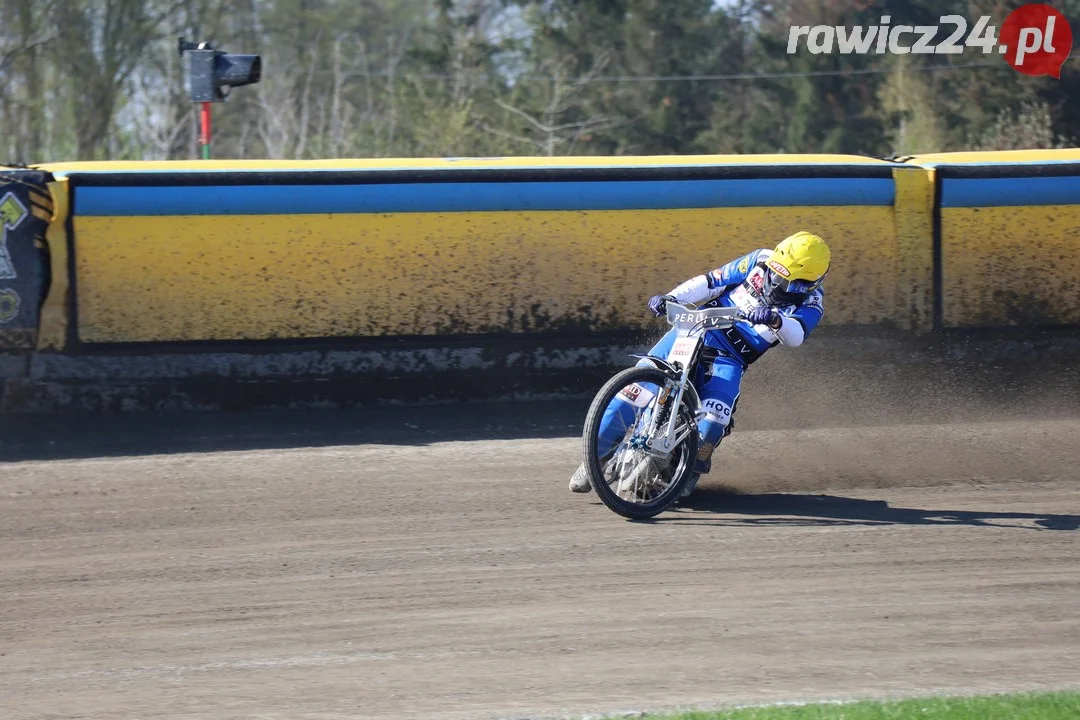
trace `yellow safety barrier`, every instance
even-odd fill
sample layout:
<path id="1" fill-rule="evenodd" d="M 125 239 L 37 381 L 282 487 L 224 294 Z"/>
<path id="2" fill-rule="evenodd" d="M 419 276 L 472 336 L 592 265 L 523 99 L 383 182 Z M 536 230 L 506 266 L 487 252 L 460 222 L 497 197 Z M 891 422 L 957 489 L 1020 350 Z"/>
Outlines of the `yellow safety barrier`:
<path id="1" fill-rule="evenodd" d="M 646 297 L 804 228 L 828 240 L 835 260 L 825 290 L 825 325 L 887 325 L 906 330 L 1025 323 L 1080 324 L 1080 150 L 1006 152 L 921 155 L 896 162 L 843 155 L 426 159 L 302 161 L 214 161 L 63 163 L 41 166 L 55 174 L 56 214 L 49 232 L 54 282 L 43 314 L 40 347 L 61 348 L 71 339 L 86 344 L 266 340 L 632 329 L 647 325 Z"/>
<path id="2" fill-rule="evenodd" d="M 924 155 L 909 160 L 936 173 L 938 186 L 937 251 L 939 256 L 938 301 L 939 324 L 943 327 L 992 327 L 1026 325 L 1080 325 L 1080 149 Z"/>
<path id="3" fill-rule="evenodd" d="M 898 227 L 894 172 L 910 178 L 911 170 L 895 163 L 851 156 L 688 157 L 684 158 L 518 158 L 495 160 L 155 163 L 74 163 L 46 167 L 72 185 L 74 281 L 78 341 L 90 343 L 244 340 L 625 329 L 648 323 L 645 299 L 753 249 L 771 246 L 795 230 L 810 229 L 826 238 L 833 250 L 832 282 L 826 284 L 826 324 L 909 324 L 910 291 L 899 286 L 921 271 L 920 226 L 909 212 Z"/>

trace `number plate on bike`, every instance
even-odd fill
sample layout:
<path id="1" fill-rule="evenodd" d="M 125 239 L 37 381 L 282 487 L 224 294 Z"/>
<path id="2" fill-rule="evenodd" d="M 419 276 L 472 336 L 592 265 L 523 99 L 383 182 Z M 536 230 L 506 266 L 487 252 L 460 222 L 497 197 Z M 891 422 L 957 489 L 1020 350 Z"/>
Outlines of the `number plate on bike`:
<path id="1" fill-rule="evenodd" d="M 668 361 L 677 362 L 684 366 L 687 366 L 692 357 L 697 345 L 697 339 L 683 338 L 676 340 L 668 357 Z"/>

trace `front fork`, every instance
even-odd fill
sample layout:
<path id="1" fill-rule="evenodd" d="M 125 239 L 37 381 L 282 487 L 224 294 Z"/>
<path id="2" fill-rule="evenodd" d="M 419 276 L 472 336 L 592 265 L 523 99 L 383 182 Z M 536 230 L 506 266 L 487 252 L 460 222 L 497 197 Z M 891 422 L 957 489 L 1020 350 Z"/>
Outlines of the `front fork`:
<path id="1" fill-rule="evenodd" d="M 676 447 L 683 442 L 690 432 L 696 431 L 696 422 L 678 437 L 673 439 L 680 414 L 679 410 L 688 386 L 690 369 L 695 363 L 687 363 L 677 380 L 668 379 L 656 395 L 656 408 L 662 407 L 670 394 L 674 391 L 675 396 L 666 426 L 662 434 L 657 435 L 657 426 L 659 414 L 654 411 L 651 415 L 646 437 L 650 438 L 647 444 L 649 450 L 656 456 L 665 457 L 671 454 Z M 695 421 L 700 413 L 695 409 Z"/>

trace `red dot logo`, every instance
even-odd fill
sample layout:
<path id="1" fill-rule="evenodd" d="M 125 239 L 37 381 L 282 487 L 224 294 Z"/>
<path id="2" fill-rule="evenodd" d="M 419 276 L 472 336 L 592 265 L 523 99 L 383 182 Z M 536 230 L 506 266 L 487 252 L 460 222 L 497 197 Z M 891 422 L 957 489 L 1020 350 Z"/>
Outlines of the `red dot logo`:
<path id="1" fill-rule="evenodd" d="M 1027 4 L 1013 11 L 1006 19 L 1001 29 L 999 50 L 1011 66 L 1019 72 L 1032 76 L 1049 75 L 1055 78 L 1060 78 L 1061 67 L 1071 54 L 1073 42 L 1071 27 L 1063 14 L 1051 6 L 1044 4 Z"/>

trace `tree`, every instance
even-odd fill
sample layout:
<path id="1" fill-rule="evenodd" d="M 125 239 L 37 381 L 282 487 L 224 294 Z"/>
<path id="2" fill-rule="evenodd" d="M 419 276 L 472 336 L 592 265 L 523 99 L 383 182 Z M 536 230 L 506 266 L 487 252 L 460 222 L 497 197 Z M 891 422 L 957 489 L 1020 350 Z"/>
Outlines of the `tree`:
<path id="1" fill-rule="evenodd" d="M 1044 101 L 1027 101 L 1014 108 L 1003 109 L 998 114 L 993 125 L 982 134 L 973 144 L 973 150 L 1001 151 L 1008 150 L 1069 147 L 1072 143 L 1054 132 L 1050 108 Z"/>
<path id="2" fill-rule="evenodd" d="M 174 41 L 179 33 L 230 51 L 264 55 L 263 80 L 214 106 L 214 157 L 374 157 L 432 155 L 834 152 L 882 155 L 940 150 L 1064 143 L 1076 136 L 1080 113 L 1080 75 L 1070 60 L 1060 80 L 1022 76 L 1000 59 L 970 48 L 961 55 L 890 56 L 786 51 L 791 25 L 871 26 L 889 14 L 893 24 L 936 25 L 942 14 L 1003 19 L 1019 0 L 881 0 L 506 0 L 10 0 L 0 5 L 0 117 L 7 131 L 0 139 L 6 159 L 23 160 L 196 157 L 197 122 Z M 1061 0 L 1060 9 L 1071 17 L 1080 13 L 1080 0 Z"/>
<path id="3" fill-rule="evenodd" d="M 180 5 L 152 6 L 149 0 L 83 0 L 79 2 L 57 2 L 52 15 L 58 31 L 59 46 L 63 48 L 57 60 L 68 85 L 67 89 L 72 108 L 69 117 L 73 125 L 76 155 L 86 159 L 109 157 L 115 147 L 109 144 L 113 118 L 124 87 L 149 46 L 159 35 L 161 23 L 176 11 Z"/>
<path id="4" fill-rule="evenodd" d="M 6 137 L 10 138 L 4 150 L 11 161 L 30 162 L 41 152 L 46 121 L 45 113 L 46 53 L 52 49 L 57 34 L 49 21 L 54 2 L 36 2 L 32 0 L 16 0 L 0 8 L 0 26 L 6 30 L 0 33 L 0 80 L 5 91 L 0 95 L 0 115 L 3 119 Z"/>
<path id="5" fill-rule="evenodd" d="M 945 147 L 945 134 L 941 124 L 942 115 L 932 84 L 933 77 L 927 73 L 912 70 L 910 56 L 901 56 L 895 63 L 893 71 L 879 89 L 878 94 L 882 116 L 886 126 L 886 135 L 891 147 L 890 155 L 897 156 L 939 152 Z"/>

